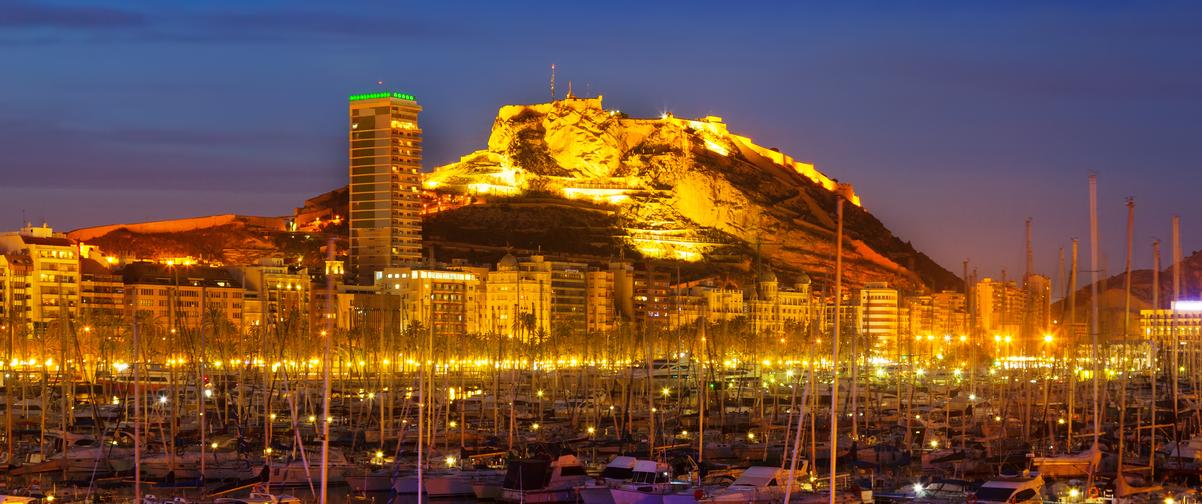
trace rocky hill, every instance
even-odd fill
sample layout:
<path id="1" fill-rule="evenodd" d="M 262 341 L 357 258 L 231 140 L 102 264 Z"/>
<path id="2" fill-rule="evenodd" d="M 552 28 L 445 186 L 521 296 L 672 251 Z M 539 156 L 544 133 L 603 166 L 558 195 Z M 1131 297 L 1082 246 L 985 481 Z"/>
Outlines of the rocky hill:
<path id="1" fill-rule="evenodd" d="M 747 272 L 758 259 L 771 264 L 785 283 L 805 272 L 818 284 L 831 284 L 834 253 L 835 206 L 838 196 L 845 198 L 845 258 L 847 282 L 851 287 L 882 280 L 904 289 L 959 289 L 959 279 L 890 231 L 864 207 L 849 184 L 841 184 L 808 164 L 730 132 L 721 118 L 681 119 L 669 115 L 644 120 L 603 108 L 601 98 L 568 98 L 550 103 L 502 106 L 493 124 L 487 146 L 425 176 L 424 233 L 429 250 L 441 260 L 460 258 L 491 263 L 507 251 L 558 254 L 600 261 L 613 259 L 673 261 L 680 271 L 702 275 Z M 327 236 L 339 237 L 339 253 L 344 252 L 348 193 L 342 187 L 310 199 L 288 220 L 228 215 L 137 224 L 121 224 L 73 231 L 72 236 L 118 255 L 143 258 L 186 257 L 229 264 L 247 263 L 268 256 L 302 257 L 305 263 L 319 264 Z"/>
<path id="2" fill-rule="evenodd" d="M 569 98 L 546 104 L 503 106 L 495 119 L 486 149 L 463 156 L 460 161 L 436 168 L 425 180 L 426 190 L 471 194 L 486 202 L 435 214 L 427 219 L 427 237 L 456 244 L 525 245 L 536 242 L 545 249 L 602 254 L 629 253 L 655 259 L 749 265 L 756 250 L 785 277 L 805 271 L 816 280 L 829 279 L 833 267 L 836 194 L 845 197 L 847 276 L 852 285 L 884 280 L 903 288 L 955 288 L 959 279 L 891 232 L 861 205 L 850 185 L 840 184 L 809 165 L 730 132 L 719 117 L 686 120 L 670 116 L 643 120 L 603 108 L 601 98 Z"/>

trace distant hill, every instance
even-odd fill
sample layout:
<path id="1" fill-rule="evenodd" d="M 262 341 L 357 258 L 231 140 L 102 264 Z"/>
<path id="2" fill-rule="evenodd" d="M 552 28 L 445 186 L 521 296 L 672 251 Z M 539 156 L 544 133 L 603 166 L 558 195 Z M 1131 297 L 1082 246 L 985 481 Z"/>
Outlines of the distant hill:
<path id="1" fill-rule="evenodd" d="M 1100 333 L 1105 336 L 1122 334 L 1124 322 L 1125 292 L 1125 273 L 1121 273 L 1099 280 L 1099 317 Z M 1129 321 L 1132 333 L 1139 330 L 1139 310 L 1152 308 L 1153 297 L 1153 271 L 1149 269 L 1132 270 L 1131 315 Z M 1181 299 L 1202 299 L 1202 251 L 1196 251 L 1182 259 L 1182 270 Z M 1162 251 L 1161 263 L 1164 268 L 1160 273 L 1159 286 L 1161 307 L 1167 308 L 1173 296 L 1171 255 Z M 1088 278 L 1085 278 L 1084 286 L 1078 289 L 1076 299 L 1077 323 L 1088 323 L 1092 294 Z M 1053 295 L 1066 297 L 1053 305 L 1053 316 L 1067 318 L 1069 310 L 1067 293 L 1060 292 Z"/>
<path id="2" fill-rule="evenodd" d="M 305 265 L 319 265 L 324 258 L 325 237 L 320 233 L 294 233 L 287 231 L 287 218 L 260 217 L 229 214 L 223 215 L 129 224 L 116 224 L 75 230 L 68 233 L 68 237 L 97 246 L 107 254 L 130 258 L 146 259 L 191 257 L 202 261 L 226 264 L 250 264 L 267 257 L 283 257 L 301 259 Z"/>

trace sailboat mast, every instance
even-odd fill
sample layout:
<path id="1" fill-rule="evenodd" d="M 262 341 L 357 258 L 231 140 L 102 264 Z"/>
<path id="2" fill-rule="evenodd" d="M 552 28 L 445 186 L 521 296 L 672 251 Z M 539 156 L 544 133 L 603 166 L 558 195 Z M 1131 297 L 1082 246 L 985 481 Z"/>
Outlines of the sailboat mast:
<path id="1" fill-rule="evenodd" d="M 5 311 L 7 318 L 8 342 L 5 363 L 7 374 L 15 383 L 19 383 L 19 375 L 15 372 L 12 359 L 15 333 L 15 318 L 13 314 L 13 305 L 11 291 L 8 287 L 1 285 L 0 286 L 10 292 L 3 292 L 6 304 Z M 10 464 L 14 459 L 14 441 L 13 437 L 14 419 L 13 396 L 15 392 L 11 381 L 7 378 L 4 382 L 5 392 L 6 452 L 6 459 Z"/>
<path id="2" fill-rule="evenodd" d="M 335 258 L 335 245 L 332 238 L 327 242 L 328 260 L 326 270 L 326 299 L 324 328 L 321 332 L 323 343 L 323 353 L 322 426 L 322 460 L 320 472 L 320 491 L 319 504 L 326 504 L 328 495 L 328 463 L 329 459 L 330 395 L 331 391 L 330 382 L 331 364 L 330 360 L 331 346 L 331 340 L 333 336 L 333 322 L 334 276 L 337 272 L 329 266 Z"/>
<path id="3" fill-rule="evenodd" d="M 708 392 L 708 388 L 706 384 L 708 374 L 705 363 L 708 356 L 706 331 L 707 321 L 703 316 L 699 321 L 701 350 L 700 357 L 696 359 L 699 368 L 698 372 L 700 381 L 698 388 L 699 391 L 697 399 L 698 403 L 698 455 L 697 462 L 699 466 L 704 462 L 704 439 L 706 412 L 706 404 Z M 699 469 L 698 474 L 698 485 L 701 481 L 701 474 Z"/>
<path id="4" fill-rule="evenodd" d="M 1181 265 L 1180 242 L 1180 217 L 1176 214 L 1172 219 L 1172 251 L 1173 297 L 1170 301 L 1170 315 L 1172 339 L 1171 358 L 1171 380 L 1172 392 L 1174 441 L 1178 450 L 1180 449 L 1180 436 L 1178 425 L 1180 420 L 1178 398 L 1179 400 L 1179 360 L 1180 338 L 1176 317 L 1175 304 L 1181 297 Z"/>
<path id="5" fill-rule="evenodd" d="M 800 444 L 802 439 L 803 425 L 805 414 L 805 409 L 804 405 L 807 400 L 811 392 L 809 383 L 807 383 L 800 406 L 794 401 L 791 409 L 797 409 L 797 417 L 795 437 L 793 442 L 791 458 L 785 492 L 784 502 L 787 503 L 790 501 L 793 485 L 796 480 L 795 474 L 796 470 Z M 800 376 L 799 374 L 793 384 L 794 392 L 800 384 Z M 786 431 L 785 435 L 787 440 L 788 432 Z M 834 491 L 832 478 L 832 493 Z"/>
<path id="6" fill-rule="evenodd" d="M 1076 347 L 1078 343 L 1076 339 L 1076 297 L 1078 281 L 1078 264 L 1079 246 L 1078 241 L 1075 237 L 1072 241 L 1070 275 L 1068 287 L 1069 297 L 1069 310 L 1068 327 L 1069 343 L 1065 345 L 1066 352 L 1069 352 L 1070 364 L 1076 360 Z M 1068 414 L 1066 444 L 1066 451 L 1072 451 L 1073 445 L 1073 418 L 1075 410 L 1075 403 L 1077 388 L 1077 372 L 1073 368 L 1068 383 Z"/>
<path id="7" fill-rule="evenodd" d="M 132 313 L 132 342 L 133 350 L 132 361 L 134 389 L 134 412 L 133 416 L 134 430 L 134 444 L 135 502 L 142 502 L 141 475 L 141 441 L 140 410 L 142 401 L 139 371 L 139 361 L 140 347 L 138 325 L 138 310 L 137 289 L 134 289 L 134 299 Z"/>
<path id="8" fill-rule="evenodd" d="M 1155 481 L 1155 460 L 1154 455 L 1156 451 L 1156 425 L 1158 414 L 1157 382 L 1159 381 L 1159 374 L 1157 369 L 1158 347 L 1155 337 L 1149 339 L 1152 346 L 1150 354 L 1151 360 L 1150 366 L 1151 372 L 1151 397 L 1150 412 L 1152 429 L 1149 433 L 1150 445 L 1149 457 L 1150 479 Z M 1156 238 L 1153 242 L 1153 273 L 1152 296 L 1152 310 L 1160 310 L 1160 241 Z"/>
<path id="9" fill-rule="evenodd" d="M 1118 446 L 1118 459 L 1116 475 L 1120 485 L 1126 484 L 1123 473 L 1126 434 L 1125 427 L 1127 391 L 1126 354 L 1127 344 L 1131 341 L 1130 328 L 1131 284 L 1131 269 L 1133 250 L 1134 213 L 1134 198 L 1128 198 L 1126 205 L 1128 210 L 1127 215 L 1124 302 L 1124 332 L 1123 359 L 1120 359 L 1120 365 L 1123 370 L 1121 383 L 1119 417 Z"/>
<path id="10" fill-rule="evenodd" d="M 419 402 L 417 411 L 418 419 L 417 434 L 417 500 L 421 501 L 424 489 L 424 468 L 425 448 L 424 444 L 426 408 L 426 398 L 425 387 L 426 379 L 425 367 L 428 367 L 426 362 L 430 354 L 428 349 L 432 344 L 432 319 L 428 333 L 428 343 L 419 354 L 417 370 L 419 382 L 418 393 Z M 419 308 L 425 301 L 424 294 L 419 296 Z"/>
<path id="11" fill-rule="evenodd" d="M 197 359 L 197 366 L 196 389 L 198 408 L 199 436 L 200 442 L 199 447 L 200 453 L 199 469 L 200 481 L 204 481 L 206 469 L 205 451 L 206 447 L 206 422 L 205 413 L 206 407 L 203 382 L 205 359 L 205 331 L 206 289 L 206 285 L 202 282 L 200 292 L 200 310 L 198 327 L 199 335 L 199 343 Z"/>
<path id="12" fill-rule="evenodd" d="M 976 358 L 975 353 L 976 343 L 975 334 L 973 334 L 972 314 L 973 312 L 972 295 L 970 291 L 969 263 L 969 259 L 964 259 L 962 264 L 963 270 L 963 286 L 965 301 L 965 308 L 968 313 L 965 319 L 967 326 L 962 334 L 966 334 L 970 343 L 969 376 L 969 385 L 970 395 L 976 397 L 976 382 L 975 378 L 976 370 Z M 911 363 L 912 368 L 913 354 L 912 350 L 908 359 Z"/>
<path id="13" fill-rule="evenodd" d="M 1099 376 L 1098 333 L 1099 329 L 1098 310 L 1098 273 L 1100 268 L 1098 256 L 1097 184 L 1097 175 L 1092 173 L 1089 176 L 1090 239 L 1091 281 L 1091 314 L 1090 323 L 1091 349 L 1090 353 L 1093 372 L 1093 449 L 1098 449 L 1100 430 L 1101 430 L 1099 408 Z"/>
<path id="14" fill-rule="evenodd" d="M 834 304 L 834 314 L 832 344 L 831 417 L 830 434 L 830 460 L 829 465 L 830 479 L 829 500 L 830 504 L 836 504 L 836 478 L 838 427 L 838 391 L 839 361 L 838 356 L 841 314 L 841 295 L 843 224 L 843 199 L 840 195 L 836 201 L 837 224 L 836 229 L 836 258 Z"/>
<path id="15" fill-rule="evenodd" d="M 1029 216 L 1025 221 L 1025 246 L 1026 262 L 1022 285 L 1027 294 L 1027 308 L 1033 308 L 1030 304 L 1034 301 L 1031 297 L 1032 288 L 1031 281 L 1033 270 L 1032 220 Z M 1030 439 L 1030 426 L 1034 408 L 1032 401 L 1032 390 L 1029 376 L 1030 370 L 1028 363 L 1024 363 L 1022 368 L 1024 400 L 1023 411 L 1023 439 Z M 1024 356 L 1028 354 L 1028 345 L 1034 334 L 1034 321 L 1030 316 L 1035 310 L 1027 309 L 1024 313 L 1020 334 L 1021 349 Z"/>

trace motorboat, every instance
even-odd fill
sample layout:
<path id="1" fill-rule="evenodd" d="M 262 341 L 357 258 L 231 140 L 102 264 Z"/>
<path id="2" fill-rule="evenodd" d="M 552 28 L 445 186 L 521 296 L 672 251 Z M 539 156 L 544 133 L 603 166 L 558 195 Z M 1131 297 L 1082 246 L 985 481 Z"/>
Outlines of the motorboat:
<path id="1" fill-rule="evenodd" d="M 634 469 L 631 479 L 611 489 L 612 500 L 613 504 L 664 504 L 665 502 L 682 503 L 696 502 L 696 495 L 690 482 L 672 480 L 671 475 L 671 467 L 666 463 L 647 460 L 640 460 L 635 463 Z"/>
<path id="2" fill-rule="evenodd" d="M 475 485 L 484 483 L 490 477 L 500 483 L 501 473 L 494 471 L 470 471 L 451 469 L 447 470 L 426 471 L 422 476 L 423 482 L 422 491 L 428 498 L 443 498 L 472 497 L 476 495 Z M 394 478 L 391 487 L 394 493 L 398 495 L 417 495 L 417 476 L 414 472 L 406 475 Z"/>
<path id="3" fill-rule="evenodd" d="M 508 464 L 500 498 L 501 502 L 542 503 L 565 503 L 576 502 L 578 496 L 575 490 L 590 479 L 584 467 L 574 455 L 561 455 L 555 460 L 534 459 L 514 460 Z"/>
<path id="4" fill-rule="evenodd" d="M 879 498 L 887 502 L 937 503 L 966 502 L 973 486 L 967 481 L 954 479 L 938 479 L 927 483 L 917 482 L 904 488 L 897 492 L 881 494 Z"/>
<path id="5" fill-rule="evenodd" d="M 974 501 L 981 504 L 1013 504 L 1036 503 L 1042 502 L 1042 493 L 1044 482 L 1042 476 L 1035 476 L 994 479 L 981 485 L 972 496 Z"/>
<path id="6" fill-rule="evenodd" d="M 699 502 L 718 503 L 732 502 L 751 503 L 774 503 L 783 501 L 789 475 L 789 470 L 776 467 L 753 466 L 746 469 L 730 486 L 716 491 L 704 498 Z M 802 493 L 802 482 L 797 477 L 807 472 L 801 468 L 794 473 L 795 480 L 792 486 L 798 493 Z"/>
<path id="7" fill-rule="evenodd" d="M 628 481 L 632 478 L 636 461 L 636 457 L 624 456 L 616 456 L 606 465 L 596 479 L 588 482 L 577 489 L 581 501 L 585 504 L 613 504 L 614 500 L 610 490 Z"/>

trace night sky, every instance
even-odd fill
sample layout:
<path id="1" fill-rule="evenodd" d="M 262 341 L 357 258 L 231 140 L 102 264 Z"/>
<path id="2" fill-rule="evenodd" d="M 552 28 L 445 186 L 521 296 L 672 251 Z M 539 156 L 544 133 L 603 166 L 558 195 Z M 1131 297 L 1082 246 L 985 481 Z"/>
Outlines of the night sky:
<path id="1" fill-rule="evenodd" d="M 1125 196 L 1137 198 L 1137 264 L 1149 264 L 1152 237 L 1168 242 L 1170 215 L 1181 213 L 1186 255 L 1202 242 L 1202 2 L 819 2 L 450 2 L 92 2 L 0 0 L 0 230 L 16 229 L 26 219 L 67 228 L 220 213 L 284 215 L 308 197 L 345 184 L 346 95 L 385 88 L 414 94 L 422 105 L 427 170 L 483 147 L 494 113 L 503 104 L 546 101 L 550 63 L 557 63 L 561 90 L 571 81 L 576 95 L 604 94 L 606 105 L 634 115 L 723 116 L 732 130 L 811 162 L 831 176 L 854 184 L 866 206 L 889 227 L 956 273 L 966 257 L 986 275 L 1022 272 L 1024 218 L 1033 216 L 1039 268 L 1054 273 L 1056 248 L 1079 236 L 1087 259 L 1087 172 L 1099 172 L 1104 253 L 1111 273 L 1121 268 Z"/>

